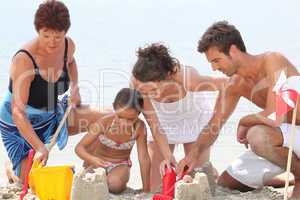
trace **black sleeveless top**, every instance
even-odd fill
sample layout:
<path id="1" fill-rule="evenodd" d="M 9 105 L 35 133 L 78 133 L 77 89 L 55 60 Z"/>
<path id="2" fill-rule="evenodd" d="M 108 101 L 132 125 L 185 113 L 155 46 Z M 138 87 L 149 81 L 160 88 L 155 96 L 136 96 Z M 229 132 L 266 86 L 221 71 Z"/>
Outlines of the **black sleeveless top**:
<path id="1" fill-rule="evenodd" d="M 54 110 L 57 105 L 58 96 L 64 93 L 68 90 L 70 81 L 67 68 L 67 61 L 68 45 L 68 41 L 69 40 L 65 39 L 65 46 L 63 62 L 64 61 L 63 71 L 61 75 L 57 81 L 53 83 L 47 81 L 43 79 L 39 72 L 39 68 L 32 55 L 26 50 L 22 49 L 18 51 L 15 55 L 21 52 L 25 53 L 31 60 L 33 64 L 35 72 L 35 76 L 31 84 L 29 94 L 28 102 L 27 104 L 33 107 L 38 109 L 49 110 Z M 12 92 L 12 80 L 10 77 L 9 84 L 9 91 Z"/>

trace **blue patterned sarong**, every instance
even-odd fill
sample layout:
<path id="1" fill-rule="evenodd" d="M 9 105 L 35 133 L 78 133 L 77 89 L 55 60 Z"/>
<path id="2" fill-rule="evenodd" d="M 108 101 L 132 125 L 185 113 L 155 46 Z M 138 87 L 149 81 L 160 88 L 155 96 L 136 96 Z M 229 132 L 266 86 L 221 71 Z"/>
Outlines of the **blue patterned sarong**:
<path id="1" fill-rule="evenodd" d="M 28 156 L 29 150 L 32 149 L 31 145 L 23 138 L 15 124 L 12 118 L 11 106 L 12 94 L 8 91 L 0 106 L 0 131 L 3 142 L 9 157 L 11 161 L 16 175 L 19 176 L 20 172 L 21 161 Z M 65 111 L 67 107 L 67 95 L 60 101 L 58 103 L 56 111 L 46 111 L 34 108 L 30 106 L 26 106 L 26 111 L 27 117 L 31 123 L 34 130 L 40 139 L 44 144 L 50 143 L 51 138 L 55 131 L 59 123 L 63 117 Z M 61 151 L 67 144 L 68 136 L 67 124 L 65 123 L 61 130 L 57 139 L 57 145 Z"/>

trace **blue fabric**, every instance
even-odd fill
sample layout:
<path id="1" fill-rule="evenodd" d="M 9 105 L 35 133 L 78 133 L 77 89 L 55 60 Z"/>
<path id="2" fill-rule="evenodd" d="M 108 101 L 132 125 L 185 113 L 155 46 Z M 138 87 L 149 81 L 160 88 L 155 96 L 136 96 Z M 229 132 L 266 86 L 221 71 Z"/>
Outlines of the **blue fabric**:
<path id="1" fill-rule="evenodd" d="M 9 91 L 5 97 L 0 107 L 0 131 L 3 143 L 5 147 L 9 157 L 13 165 L 14 170 L 16 175 L 19 175 L 19 172 L 21 161 L 28 156 L 29 151 L 32 147 L 21 135 L 12 119 L 11 104 L 12 95 Z M 44 144 L 50 143 L 51 138 L 55 131 L 59 123 L 63 117 L 65 111 L 67 107 L 67 95 L 65 95 L 61 101 L 58 101 L 57 110 L 55 111 L 46 111 L 37 109 L 30 106 L 26 106 L 26 113 L 27 117 L 31 123 L 34 130 L 40 139 Z M 62 128 L 57 139 L 57 145 L 61 151 L 67 144 L 68 136 L 67 124 L 65 123 Z"/>

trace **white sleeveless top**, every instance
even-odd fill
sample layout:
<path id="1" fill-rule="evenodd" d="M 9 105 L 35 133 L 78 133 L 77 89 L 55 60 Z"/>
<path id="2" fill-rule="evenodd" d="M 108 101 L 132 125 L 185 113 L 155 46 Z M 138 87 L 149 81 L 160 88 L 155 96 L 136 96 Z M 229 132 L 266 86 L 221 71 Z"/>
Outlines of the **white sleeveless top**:
<path id="1" fill-rule="evenodd" d="M 158 118 L 161 128 L 165 131 L 163 131 L 167 136 L 169 144 L 181 144 L 186 143 L 195 142 L 200 133 L 204 126 L 208 123 L 212 116 L 213 111 L 216 98 L 216 92 L 207 91 L 195 92 L 187 91 L 186 96 L 178 101 L 169 103 L 162 103 L 157 101 L 153 99 L 150 100 Z M 148 141 L 153 141 L 152 134 L 147 134 Z"/>

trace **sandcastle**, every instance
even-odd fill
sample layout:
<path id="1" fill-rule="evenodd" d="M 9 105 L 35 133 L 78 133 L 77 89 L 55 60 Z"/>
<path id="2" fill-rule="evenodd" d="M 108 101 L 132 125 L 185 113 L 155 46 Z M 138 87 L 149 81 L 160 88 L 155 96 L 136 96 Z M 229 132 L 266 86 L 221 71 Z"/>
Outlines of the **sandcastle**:
<path id="1" fill-rule="evenodd" d="M 109 199 L 109 194 L 108 190 L 106 174 L 105 169 L 101 168 L 97 168 L 99 169 L 87 170 L 83 169 L 78 172 L 74 177 L 73 181 L 72 196 L 72 200 L 105 200 Z"/>
<path id="2" fill-rule="evenodd" d="M 178 181 L 175 185 L 175 199 L 178 200 L 187 200 L 185 199 L 194 200 L 207 200 L 211 197 L 211 193 L 210 188 L 206 174 L 201 172 L 197 172 L 194 178 L 195 179 L 190 178 L 192 180 L 186 180 L 189 178 L 184 178 L 183 180 Z"/>

